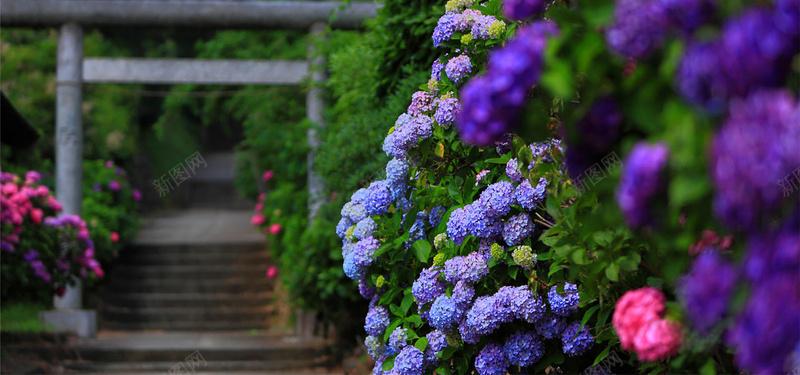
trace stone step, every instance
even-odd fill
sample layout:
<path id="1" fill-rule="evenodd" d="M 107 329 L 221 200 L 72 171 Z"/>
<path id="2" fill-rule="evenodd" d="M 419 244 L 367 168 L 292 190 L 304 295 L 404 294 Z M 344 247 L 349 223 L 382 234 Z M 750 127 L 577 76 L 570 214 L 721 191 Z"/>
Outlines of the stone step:
<path id="1" fill-rule="evenodd" d="M 109 321 L 132 322 L 167 322 L 190 321 L 243 321 L 260 322 L 275 314 L 275 306 L 241 307 L 218 307 L 200 308 L 178 307 L 155 307 L 151 308 L 104 306 L 103 318 Z"/>
<path id="2" fill-rule="evenodd" d="M 141 230 L 134 241 L 134 245 L 183 245 L 183 252 L 210 251 L 219 251 L 219 248 L 228 249 L 233 248 L 238 245 L 245 247 L 260 245 L 263 250 L 265 239 L 263 233 L 259 233 L 250 223 L 253 213 L 252 208 L 240 210 L 212 209 L 192 209 L 160 212 L 146 217 L 141 221 Z M 157 252 L 164 249 L 156 249 Z"/>
<path id="3" fill-rule="evenodd" d="M 255 322 L 245 321 L 187 321 L 165 322 L 130 322 L 102 321 L 102 329 L 125 331 L 150 331 L 181 332 L 204 332 L 227 331 L 254 330 L 265 330 L 270 328 L 270 321 L 259 321 Z"/>
<path id="4" fill-rule="evenodd" d="M 215 279 L 201 279 L 188 281 L 179 277 L 166 279 L 125 279 L 114 277 L 109 284 L 107 290 L 111 293 L 234 293 L 257 292 L 266 292 L 274 290 L 275 282 L 271 279 L 267 279 L 264 274 L 257 278 L 236 278 L 213 280 Z"/>
<path id="5" fill-rule="evenodd" d="M 163 265 L 167 266 L 172 265 L 256 265 L 254 264 L 264 265 L 265 268 L 273 264 L 273 260 L 270 254 L 265 250 L 260 250 L 256 252 L 238 252 L 234 251 L 218 252 L 195 253 L 189 252 L 172 252 L 168 251 L 154 252 L 142 252 L 134 253 L 133 251 L 123 254 L 120 260 L 119 264 L 144 266 Z"/>
<path id="6" fill-rule="evenodd" d="M 198 308 L 229 307 L 255 307 L 268 305 L 273 301 L 274 293 L 270 291 L 266 292 L 234 293 L 129 293 L 125 294 L 117 293 L 103 293 L 101 297 L 105 305 L 117 307 L 140 308 L 173 308 L 177 307 Z"/>
<path id="7" fill-rule="evenodd" d="M 255 203 L 248 200 L 240 196 L 236 190 L 233 181 L 227 181 L 205 180 L 196 179 L 186 188 L 188 188 L 185 206 L 192 208 L 210 208 L 241 209 L 245 210 L 254 208 Z"/>
<path id="8" fill-rule="evenodd" d="M 265 273 L 268 266 L 256 264 L 248 265 L 230 265 L 225 263 L 216 265 L 156 265 L 143 267 L 139 266 L 117 266 L 114 271 L 114 278 L 134 279 L 141 280 L 145 279 L 152 280 L 160 280 L 181 279 L 188 283 L 194 280 L 221 280 L 235 278 L 246 278 L 254 280 L 261 278 L 266 278 Z"/>
<path id="9" fill-rule="evenodd" d="M 155 257 L 165 257 L 169 258 L 182 256 L 195 257 L 211 256 L 222 257 L 228 257 L 251 256 L 263 254 L 266 248 L 265 239 L 261 236 L 257 241 L 246 243 L 220 243 L 182 244 L 178 243 L 160 244 L 135 244 L 131 247 L 123 251 L 122 258 Z M 248 222 L 247 225 L 251 226 Z"/>
<path id="10" fill-rule="evenodd" d="M 87 373 L 115 374 L 134 371 L 141 372 L 160 373 L 164 374 L 174 369 L 175 373 L 198 374 L 209 374 L 224 371 L 270 371 L 300 369 L 323 365 L 328 361 L 324 358 L 312 358 L 308 359 L 280 359 L 257 361 L 216 361 L 206 360 L 205 364 L 201 363 L 194 363 L 192 368 L 188 362 L 101 362 L 71 361 L 64 364 L 66 369 Z"/>

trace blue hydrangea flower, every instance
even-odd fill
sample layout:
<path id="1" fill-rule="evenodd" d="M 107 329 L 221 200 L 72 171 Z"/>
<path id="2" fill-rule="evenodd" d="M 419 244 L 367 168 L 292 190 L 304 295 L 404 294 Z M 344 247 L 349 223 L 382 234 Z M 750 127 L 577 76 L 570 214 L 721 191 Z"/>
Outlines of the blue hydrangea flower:
<path id="1" fill-rule="evenodd" d="M 427 218 L 421 219 L 418 218 L 409 230 L 409 239 L 406 244 L 409 246 L 418 240 L 424 239 L 426 235 L 424 230 Z"/>
<path id="2" fill-rule="evenodd" d="M 396 352 L 400 352 L 404 347 L 408 345 L 407 341 L 408 339 L 408 334 L 407 329 L 399 326 L 394 329 L 390 335 L 389 339 L 388 346 Z"/>
<path id="3" fill-rule="evenodd" d="M 460 82 L 463 78 L 467 77 L 468 74 L 472 72 L 472 65 L 470 60 L 468 56 L 463 54 L 451 59 L 450 59 L 446 65 L 445 70 L 446 75 L 452 82 L 456 83 Z"/>
<path id="4" fill-rule="evenodd" d="M 469 211 L 468 207 L 461 207 L 452 211 L 448 221 L 446 231 L 449 238 L 457 245 L 462 245 L 464 239 L 469 235 L 468 216 Z"/>
<path id="5" fill-rule="evenodd" d="M 382 369 L 383 363 L 387 357 L 387 355 L 386 355 L 374 358 L 375 362 L 372 372 L 372 375 L 384 375 L 384 373 Z"/>
<path id="6" fill-rule="evenodd" d="M 570 357 L 578 356 L 584 353 L 594 345 L 595 341 L 592 335 L 590 334 L 587 325 L 580 329 L 580 322 L 575 321 L 569 324 L 561 335 L 563 352 Z"/>
<path id="7" fill-rule="evenodd" d="M 380 336 L 384 334 L 386 329 L 390 323 L 389 314 L 388 310 L 384 307 L 376 304 L 371 304 L 365 320 L 365 325 L 364 327 L 367 334 L 371 336 Z"/>
<path id="8" fill-rule="evenodd" d="M 344 218 L 348 218 L 352 223 L 356 223 L 362 220 L 368 216 L 364 207 L 360 202 L 353 200 L 349 201 L 351 202 L 346 203 L 343 207 L 341 211 L 341 216 Z"/>
<path id="9" fill-rule="evenodd" d="M 548 300 L 551 310 L 555 314 L 566 317 L 577 311 L 580 300 L 577 285 L 567 282 L 564 283 L 563 294 L 559 294 L 558 290 L 558 284 L 551 287 L 548 293 Z"/>
<path id="10" fill-rule="evenodd" d="M 523 213 L 511 217 L 508 221 L 504 223 L 502 235 L 506 243 L 510 246 L 515 246 L 521 244 L 523 240 L 531 236 L 534 230 L 534 224 L 529 215 L 525 213 Z"/>
<path id="11" fill-rule="evenodd" d="M 510 315 L 510 319 L 516 318 L 523 320 L 529 323 L 533 323 L 537 322 L 543 318 L 546 310 L 544 303 L 541 298 L 530 291 L 526 285 L 516 287 L 506 286 L 499 289 L 495 296 L 497 303 L 507 310 L 506 314 Z"/>
<path id="12" fill-rule="evenodd" d="M 396 183 L 402 183 L 406 182 L 407 176 L 409 170 L 409 166 L 406 160 L 402 159 L 394 158 L 388 162 L 386 166 L 386 180 L 393 184 Z"/>
<path id="13" fill-rule="evenodd" d="M 368 193 L 365 199 L 364 208 L 369 216 L 386 214 L 391 203 L 391 193 L 388 182 L 384 180 L 380 180 L 371 183 L 368 189 Z"/>
<path id="14" fill-rule="evenodd" d="M 349 219 L 349 217 L 342 217 L 338 223 L 337 222 L 336 231 L 337 236 L 341 239 L 345 239 L 345 233 L 353 224 L 352 220 Z"/>
<path id="15" fill-rule="evenodd" d="M 475 290 L 471 284 L 464 280 L 461 280 L 456 283 L 454 288 L 452 292 L 451 298 L 456 305 L 463 309 L 469 306 L 473 299 L 475 294 Z"/>
<path id="16" fill-rule="evenodd" d="M 357 239 L 361 240 L 366 238 L 372 235 L 377 229 L 377 225 L 375 221 L 371 217 L 367 217 L 356 224 L 353 234 Z"/>
<path id="17" fill-rule="evenodd" d="M 496 343 L 492 342 L 483 347 L 475 359 L 475 367 L 480 375 L 505 375 L 509 366 L 509 363 L 501 346 Z"/>
<path id="18" fill-rule="evenodd" d="M 542 319 L 536 326 L 537 333 L 546 338 L 551 339 L 560 338 L 565 329 L 567 324 L 563 317 L 553 314 L 554 315 L 549 315 Z"/>
<path id="19" fill-rule="evenodd" d="M 365 340 L 365 345 L 367 349 L 368 354 L 374 359 L 376 359 L 382 356 L 386 355 L 386 346 L 382 343 L 378 337 L 374 336 L 367 336 Z"/>
<path id="20" fill-rule="evenodd" d="M 434 330 L 427 334 L 426 338 L 428 342 L 428 345 L 425 350 L 424 355 L 424 362 L 427 367 L 435 367 L 439 361 L 435 356 L 442 351 L 448 345 L 447 341 L 446 336 L 442 331 L 438 330 Z"/>
<path id="21" fill-rule="evenodd" d="M 400 375 L 422 375 L 425 369 L 423 361 L 424 357 L 423 353 L 415 347 L 410 345 L 403 348 L 401 352 L 396 356 L 394 363 L 393 371 Z"/>
<path id="22" fill-rule="evenodd" d="M 515 189 L 513 183 L 506 181 L 499 181 L 488 186 L 486 190 L 481 193 L 479 200 L 481 205 L 489 216 L 498 218 L 507 215 L 511 209 L 511 205 L 515 203 L 514 191 Z"/>
<path id="23" fill-rule="evenodd" d="M 521 173 L 518 168 L 518 162 L 516 158 L 512 158 L 507 162 L 505 171 L 507 175 L 511 180 L 512 182 L 519 183 L 523 177 Z"/>
<path id="24" fill-rule="evenodd" d="M 535 333 L 528 331 L 517 331 L 507 338 L 503 348 L 506 358 L 511 365 L 526 367 L 532 365 L 540 360 L 544 354 L 544 343 L 537 337 Z"/>
<path id="25" fill-rule="evenodd" d="M 448 210 L 444 207 L 442 206 L 438 206 L 430 210 L 429 217 L 429 222 L 432 228 L 433 227 L 437 227 L 440 223 L 443 216 L 446 212 Z"/>
<path id="26" fill-rule="evenodd" d="M 463 315 L 463 310 L 458 307 L 452 299 L 452 298 L 445 295 L 439 295 L 431 306 L 429 314 L 429 321 L 431 326 L 437 329 L 443 330 L 447 330 L 458 322 Z"/>
<path id="27" fill-rule="evenodd" d="M 457 98 L 447 98 L 439 101 L 437 109 L 434 115 L 434 117 L 437 123 L 444 128 L 448 128 L 455 120 L 457 116 L 460 109 L 460 105 Z"/>
<path id="28" fill-rule="evenodd" d="M 466 206 L 468 210 L 467 223 L 470 234 L 479 238 L 485 238 L 483 239 L 493 238 L 501 234 L 502 230 L 502 221 L 490 214 L 488 212 L 481 202 L 474 202 L 473 204 Z"/>
<path id="29" fill-rule="evenodd" d="M 455 285 L 458 281 L 463 280 L 470 283 L 476 282 L 488 274 L 488 267 L 486 261 L 481 255 L 476 252 L 474 252 L 466 256 L 457 256 L 445 262 L 445 280 Z"/>
<path id="30" fill-rule="evenodd" d="M 439 296 L 445 293 L 446 288 L 446 284 L 438 277 L 442 272 L 441 268 L 437 268 L 434 266 L 423 270 L 412 286 L 412 295 L 415 299 L 418 305 L 423 305 L 433 301 Z"/>

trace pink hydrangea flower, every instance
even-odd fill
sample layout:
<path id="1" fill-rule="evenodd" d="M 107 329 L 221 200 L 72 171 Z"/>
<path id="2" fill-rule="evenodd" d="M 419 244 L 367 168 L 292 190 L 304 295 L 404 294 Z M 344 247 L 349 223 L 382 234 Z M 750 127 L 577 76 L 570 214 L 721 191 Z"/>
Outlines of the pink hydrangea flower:
<path id="1" fill-rule="evenodd" d="M 649 323 L 640 329 L 634 339 L 634 350 L 641 361 L 658 361 L 669 357 L 678 353 L 682 343 L 681 325 L 674 321 L 662 319 L 657 319 Z"/>
<path id="2" fill-rule="evenodd" d="M 108 184 L 110 189 L 113 191 L 118 191 L 121 189 L 121 185 L 118 181 L 114 180 L 111 180 Z"/>
<path id="3" fill-rule="evenodd" d="M 266 193 L 261 193 L 260 195 L 259 193 L 258 200 L 259 202 L 264 201 L 266 198 Z"/>
<path id="4" fill-rule="evenodd" d="M 282 228 L 280 224 L 278 223 L 274 223 L 269 227 L 269 231 L 272 235 L 276 235 L 280 232 Z"/>
<path id="5" fill-rule="evenodd" d="M 251 224 L 255 226 L 258 226 L 263 225 L 266 219 L 265 215 L 258 213 L 253 216 L 251 220 Z"/>
<path id="6" fill-rule="evenodd" d="M 475 186 L 478 186 L 479 183 L 482 179 L 484 177 L 489 173 L 489 170 L 481 170 L 476 176 Z"/>
<path id="7" fill-rule="evenodd" d="M 112 168 L 114 164 L 113 161 L 112 161 L 108 160 L 110 161 L 106 161 L 105 166 L 107 168 Z"/>
<path id="8" fill-rule="evenodd" d="M 48 204 L 53 210 L 57 211 L 61 211 L 63 208 L 62 204 L 52 196 L 48 196 Z"/>
<path id="9" fill-rule="evenodd" d="M 277 274 L 278 271 L 276 267 L 274 266 L 270 266 L 266 271 L 266 276 L 271 279 L 272 278 L 274 278 Z"/>
<path id="10" fill-rule="evenodd" d="M 257 212 L 259 212 L 263 211 L 264 207 L 265 206 L 261 203 L 257 203 L 254 210 Z"/>
<path id="11" fill-rule="evenodd" d="M 110 235 L 111 241 L 115 243 L 119 241 L 119 237 L 118 233 L 112 231 Z"/>
<path id="12" fill-rule="evenodd" d="M 274 173 L 272 170 L 268 170 L 263 173 L 262 178 L 264 181 L 268 181 L 274 177 Z"/>
<path id="13" fill-rule="evenodd" d="M 30 217 L 33 223 L 38 225 L 42 223 L 41 222 L 43 217 L 43 211 L 40 209 L 32 209 L 30 213 Z"/>
<path id="14" fill-rule="evenodd" d="M 620 339 L 621 347 L 626 350 L 634 350 L 634 339 L 642 327 L 655 320 L 660 319 L 665 309 L 664 303 L 665 299 L 663 293 L 656 289 L 651 287 L 644 287 L 639 289 L 626 292 L 617 302 L 612 321 L 615 330 Z"/>
<path id="15" fill-rule="evenodd" d="M 137 189 L 133 189 L 132 194 L 133 199 L 138 202 L 139 201 L 141 201 L 142 197 L 142 193 Z"/>

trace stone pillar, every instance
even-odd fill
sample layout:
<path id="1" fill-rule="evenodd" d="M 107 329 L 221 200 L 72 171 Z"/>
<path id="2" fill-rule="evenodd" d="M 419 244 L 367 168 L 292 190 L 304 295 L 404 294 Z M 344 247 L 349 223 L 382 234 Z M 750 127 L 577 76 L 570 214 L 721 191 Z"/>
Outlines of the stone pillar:
<path id="1" fill-rule="evenodd" d="M 324 200 L 323 192 L 324 188 L 323 183 L 314 169 L 314 161 L 319 145 L 317 131 L 324 127 L 323 113 L 324 109 L 323 86 L 326 80 L 325 67 L 325 58 L 316 47 L 327 25 L 321 21 L 312 25 L 310 29 L 310 40 L 308 48 L 308 55 L 311 86 L 306 96 L 306 107 L 307 117 L 312 123 L 312 127 L 308 130 L 307 137 L 310 149 L 307 159 L 308 189 L 309 195 L 308 205 L 309 211 L 309 226 L 315 218 Z"/>
<path id="2" fill-rule="evenodd" d="M 82 202 L 82 94 L 83 36 L 81 26 L 75 23 L 67 23 L 60 28 L 57 55 L 56 120 L 56 196 L 63 206 L 63 213 L 80 215 Z M 72 286 L 68 286 L 62 297 L 54 296 L 55 311 L 40 312 L 40 321 L 58 331 L 67 331 L 74 332 L 83 337 L 93 337 L 96 333 L 96 313 L 92 310 L 81 310 L 82 298 L 81 284 L 79 280 Z"/>
<path id="3" fill-rule="evenodd" d="M 326 80 L 325 69 L 325 58 L 317 46 L 326 28 L 326 22 L 313 23 L 310 29 L 310 38 L 308 46 L 308 54 L 310 87 L 306 97 L 306 108 L 307 118 L 313 123 L 306 134 L 310 149 L 307 159 L 307 182 L 309 195 L 308 202 L 309 214 L 308 218 L 309 226 L 313 223 L 324 200 L 324 184 L 314 169 L 314 161 L 319 147 L 318 130 L 324 127 L 323 113 L 324 109 L 323 86 Z M 316 322 L 316 313 L 298 310 L 296 314 L 296 334 L 298 339 L 308 340 L 313 338 Z"/>

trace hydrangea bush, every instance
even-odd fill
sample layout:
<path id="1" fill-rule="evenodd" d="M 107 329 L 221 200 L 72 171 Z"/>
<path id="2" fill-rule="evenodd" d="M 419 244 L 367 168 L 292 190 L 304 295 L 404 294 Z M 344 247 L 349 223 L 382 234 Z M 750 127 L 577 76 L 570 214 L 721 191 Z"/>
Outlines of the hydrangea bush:
<path id="1" fill-rule="evenodd" d="M 104 271 L 95 257 L 95 248 L 86 222 L 77 216 L 67 214 L 56 216 L 62 209 L 61 203 L 55 199 L 48 187 L 39 183 L 41 176 L 37 171 L 28 171 L 23 178 L 15 174 L 0 172 L 0 199 L 2 232 L 0 256 L 2 256 L 2 285 L 4 298 L 22 295 L 25 290 L 34 292 L 43 290 L 50 294 L 63 294 L 66 285 L 73 283 L 73 278 L 78 277 L 85 279 L 100 278 L 104 277 Z"/>
<path id="2" fill-rule="evenodd" d="M 704 1 L 635 0 L 559 2 L 450 0 L 431 37 L 442 54 L 432 63 L 430 79 L 411 98 L 409 107 L 388 130 L 382 149 L 390 158 L 383 178 L 354 193 L 342 209 L 336 232 L 341 239 L 344 274 L 358 282 L 359 293 L 371 303 L 365 320 L 366 346 L 376 363 L 373 374 L 471 373 L 494 374 L 560 371 L 577 374 L 615 351 L 632 371 L 706 373 L 786 373 L 800 365 L 800 253 L 798 193 L 780 182 L 800 184 L 800 106 L 797 101 L 800 2 L 793 0 L 758 5 Z"/>

